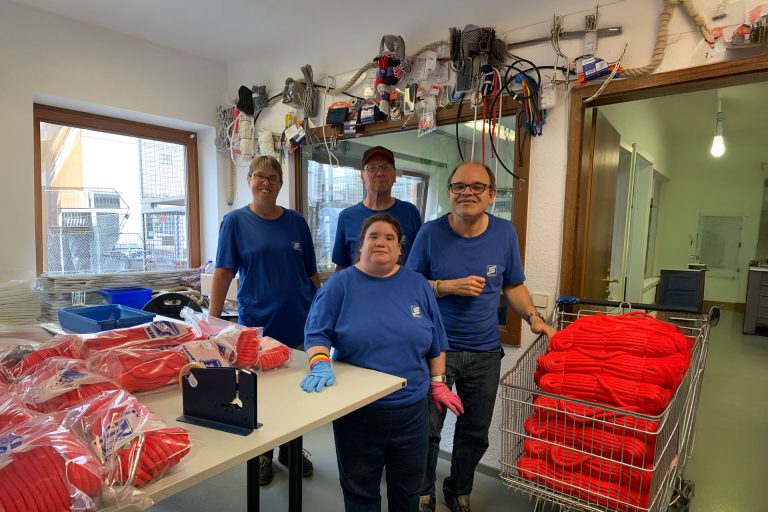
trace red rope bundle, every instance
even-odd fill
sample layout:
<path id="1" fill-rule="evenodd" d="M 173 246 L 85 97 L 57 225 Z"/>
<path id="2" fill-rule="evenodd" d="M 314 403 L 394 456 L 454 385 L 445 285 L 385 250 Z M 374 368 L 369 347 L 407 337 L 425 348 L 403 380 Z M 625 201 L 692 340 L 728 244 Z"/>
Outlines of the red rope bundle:
<path id="1" fill-rule="evenodd" d="M 274 339 L 269 337 L 263 337 L 260 343 L 258 357 L 256 361 L 256 367 L 262 370 L 268 370 L 276 368 L 287 362 L 290 358 L 291 354 L 291 349 L 285 345 Z"/>
<path id="2" fill-rule="evenodd" d="M 592 351 L 588 353 L 573 349 L 567 352 L 552 351 L 538 358 L 535 380 L 538 384 L 544 373 L 575 374 L 599 374 L 634 381 L 657 385 L 674 391 L 682 380 L 689 365 L 690 359 L 683 354 L 678 353 L 663 357 L 649 358 L 618 352 L 610 352 Z"/>
<path id="3" fill-rule="evenodd" d="M 596 457 L 589 456 L 584 453 L 553 444 L 527 438 L 524 443 L 524 452 L 532 457 L 544 459 L 557 466 L 574 472 L 578 472 L 615 483 L 621 484 L 634 489 L 640 489 L 644 486 L 649 486 L 652 478 L 652 465 L 648 465 L 645 471 L 640 469 L 633 469 L 628 466 Z"/>
<path id="4" fill-rule="evenodd" d="M 538 440 L 549 441 L 571 448 L 580 449 L 592 454 L 598 455 L 628 464 L 644 466 L 652 462 L 655 438 L 649 438 L 641 434 L 633 435 L 610 432 L 591 424 L 573 425 L 563 421 L 558 421 L 531 416 L 524 423 L 526 433 Z"/>
<path id="5" fill-rule="evenodd" d="M 658 320 L 647 314 L 638 312 L 615 316 L 601 314 L 582 317 L 564 329 L 556 333 L 550 340 L 550 350 L 559 351 L 567 351 L 574 349 L 590 352 L 597 351 L 609 352 L 619 351 L 643 357 L 661 357 L 679 353 L 690 355 L 692 340 L 684 335 L 678 327 Z"/>
<path id="6" fill-rule="evenodd" d="M 6 429 L 27 421 L 35 417 L 37 415 L 25 406 L 21 398 L 16 395 L 11 394 L 0 397 L 0 434 Z"/>
<path id="7" fill-rule="evenodd" d="M 605 375 L 575 374 L 562 374 L 550 373 L 543 375 L 540 379 L 539 385 L 542 390 L 551 393 L 619 407 L 625 410 L 635 412 L 652 415 L 660 414 L 666 407 L 674 391 L 652 384 L 647 384 Z"/>
<path id="8" fill-rule="evenodd" d="M 140 487 L 163 475 L 172 467 L 178 464 L 189 451 L 189 436 L 187 431 L 183 429 L 170 427 L 145 433 L 139 450 L 140 439 L 136 436 L 127 447 L 116 450 L 119 462 L 114 475 L 115 480 L 121 484 L 125 484 L 129 480 L 131 467 L 136 456 L 139 458 L 131 484 Z"/>
<path id="9" fill-rule="evenodd" d="M 72 344 L 79 339 L 77 336 L 69 335 L 62 335 L 54 338 L 48 342 L 41 344 L 38 348 L 21 359 L 12 370 L 13 375 L 17 377 L 28 374 L 30 370 L 50 357 L 57 357 L 78 358 L 78 355 Z"/>
<path id="10" fill-rule="evenodd" d="M 121 347 L 144 348 L 151 348 L 159 344 L 165 346 L 173 344 L 180 344 L 195 339 L 195 334 L 191 329 L 181 324 L 165 321 L 160 321 L 140 326 L 122 329 L 117 329 L 96 334 L 95 336 L 81 338 L 75 348 L 81 358 L 85 359 L 93 352 Z"/>
<path id="11" fill-rule="evenodd" d="M 541 419 L 554 419 L 574 425 L 594 425 L 608 432 L 629 435 L 636 432 L 652 436 L 657 434 L 659 425 L 657 421 L 648 421 L 643 419 L 617 413 L 601 408 L 585 406 L 568 399 L 557 399 L 546 396 L 538 396 L 534 401 L 535 415 Z"/>
<path id="12" fill-rule="evenodd" d="M 543 483 L 556 490 L 614 510 L 636 510 L 635 507 L 643 507 L 647 506 L 649 499 L 647 487 L 639 490 L 612 482 L 605 481 L 600 478 L 579 472 L 570 471 L 554 464 L 548 460 L 536 457 L 524 456 L 518 460 L 518 472 L 525 478 Z M 629 503 L 630 507 L 622 504 Z"/>
<path id="13" fill-rule="evenodd" d="M 122 485 L 129 483 L 135 486 L 142 486 L 161 476 L 188 454 L 190 447 L 188 433 L 184 429 L 168 427 L 134 396 L 121 390 L 102 393 L 77 407 L 70 409 L 62 420 L 62 425 L 72 430 L 89 445 L 93 446 L 110 476 L 109 483 L 116 482 Z M 137 466 L 132 480 L 128 483 L 134 463 Z"/>
<path id="14" fill-rule="evenodd" d="M 92 498 L 100 494 L 102 483 L 100 476 L 101 469 L 97 461 L 83 445 L 71 434 L 48 418 L 32 420 L 16 427 L 3 438 L 10 443 L 9 450 L 0 455 L 0 510 L 7 512 L 27 512 L 31 511 L 54 512 L 91 509 L 94 505 Z"/>
<path id="15" fill-rule="evenodd" d="M 259 344 L 260 337 L 258 329 L 250 328 L 243 328 L 237 339 L 236 346 L 236 352 L 237 358 L 234 364 L 239 367 L 244 368 L 252 367 L 256 362 L 257 356 L 260 349 Z"/>
<path id="16" fill-rule="evenodd" d="M 130 393 L 149 391 L 157 389 L 175 382 L 182 367 L 189 362 L 187 358 L 178 348 L 162 347 L 164 348 L 133 348 L 127 349 L 121 348 L 92 353 L 86 362 L 89 368 L 102 374 L 118 383 Z"/>
<path id="17" fill-rule="evenodd" d="M 48 359 L 36 366 L 32 372 L 15 382 L 12 386 L 12 392 L 18 393 L 30 409 L 39 412 L 51 412 L 61 410 L 83 401 L 88 398 L 104 391 L 118 389 L 117 385 L 107 379 L 102 375 L 90 371 L 86 366 L 84 361 L 73 359 L 54 357 Z"/>

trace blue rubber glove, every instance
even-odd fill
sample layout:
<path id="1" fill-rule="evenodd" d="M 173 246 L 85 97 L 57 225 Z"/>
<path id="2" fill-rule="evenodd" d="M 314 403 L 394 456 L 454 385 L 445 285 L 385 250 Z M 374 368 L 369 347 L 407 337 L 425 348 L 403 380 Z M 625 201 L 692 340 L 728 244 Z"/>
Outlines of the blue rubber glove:
<path id="1" fill-rule="evenodd" d="M 321 361 L 314 364 L 309 374 L 302 379 L 300 386 L 305 392 L 320 392 L 326 387 L 332 386 L 335 382 L 335 377 L 330 364 L 324 361 Z"/>

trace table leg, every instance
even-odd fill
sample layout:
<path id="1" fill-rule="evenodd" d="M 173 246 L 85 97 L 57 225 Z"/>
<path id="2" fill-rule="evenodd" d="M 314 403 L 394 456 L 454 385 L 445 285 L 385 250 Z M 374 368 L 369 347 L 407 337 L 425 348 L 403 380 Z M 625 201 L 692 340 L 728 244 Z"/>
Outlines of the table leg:
<path id="1" fill-rule="evenodd" d="M 259 470 L 259 459 L 258 456 L 247 460 L 247 474 L 246 478 L 247 482 L 247 512 L 259 512 L 260 506 Z"/>
<path id="2" fill-rule="evenodd" d="M 302 512 L 302 470 L 303 472 L 302 458 L 303 452 L 302 437 L 298 437 L 288 443 L 289 447 L 289 512 Z"/>

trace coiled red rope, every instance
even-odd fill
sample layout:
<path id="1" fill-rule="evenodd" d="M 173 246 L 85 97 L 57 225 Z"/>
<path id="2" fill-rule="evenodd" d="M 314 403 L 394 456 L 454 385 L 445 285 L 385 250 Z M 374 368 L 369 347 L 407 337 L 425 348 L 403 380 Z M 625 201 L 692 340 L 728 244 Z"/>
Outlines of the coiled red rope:
<path id="1" fill-rule="evenodd" d="M 150 391 L 175 383 L 182 367 L 188 363 L 187 356 L 177 348 L 149 348 L 127 349 L 123 348 L 94 352 L 86 361 L 89 368 L 102 374 L 116 382 L 127 391 L 132 393 Z"/>
<path id="2" fill-rule="evenodd" d="M 102 487 L 101 468 L 88 449 L 71 434 L 48 418 L 44 417 L 31 420 L 6 431 L 4 440 L 10 440 L 11 447 L 0 455 L 0 509 L 6 512 L 27 512 L 31 511 L 54 512 L 91 509 L 95 506 L 92 498 L 99 495 Z"/>
<path id="3" fill-rule="evenodd" d="M 105 467 L 109 483 L 129 484 L 140 487 L 162 476 L 171 468 L 177 464 L 190 452 L 189 434 L 186 430 L 167 426 L 134 396 L 121 390 L 106 392 L 92 398 L 77 407 L 70 409 L 62 420 L 62 425 L 70 429 L 95 450 Z"/>
<path id="4" fill-rule="evenodd" d="M 102 375 L 89 370 L 86 366 L 84 361 L 66 358 L 52 357 L 37 365 L 31 372 L 14 383 L 11 388 L 12 392 L 18 393 L 27 406 L 34 411 L 47 413 L 61 410 L 81 402 L 90 397 L 105 391 L 118 389 L 117 385 Z"/>
<path id="5" fill-rule="evenodd" d="M 9 428 L 34 418 L 38 414 L 27 408 L 19 396 L 12 394 L 4 395 L 0 394 L 0 438 L 3 431 Z"/>

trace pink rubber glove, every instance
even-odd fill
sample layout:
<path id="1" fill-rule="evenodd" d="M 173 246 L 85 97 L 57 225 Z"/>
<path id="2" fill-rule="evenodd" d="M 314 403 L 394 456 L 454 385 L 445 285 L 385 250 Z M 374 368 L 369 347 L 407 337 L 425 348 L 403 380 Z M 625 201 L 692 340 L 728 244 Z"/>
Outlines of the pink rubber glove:
<path id="1" fill-rule="evenodd" d="M 432 397 L 438 412 L 442 413 L 445 407 L 451 410 L 457 416 L 464 413 L 464 409 L 460 397 L 449 389 L 445 383 L 441 382 L 430 382 L 430 389 Z"/>

